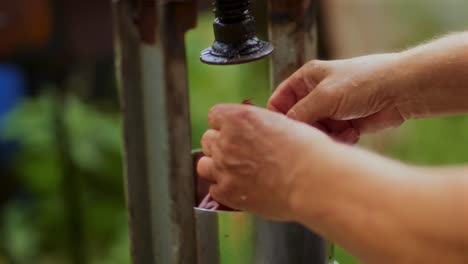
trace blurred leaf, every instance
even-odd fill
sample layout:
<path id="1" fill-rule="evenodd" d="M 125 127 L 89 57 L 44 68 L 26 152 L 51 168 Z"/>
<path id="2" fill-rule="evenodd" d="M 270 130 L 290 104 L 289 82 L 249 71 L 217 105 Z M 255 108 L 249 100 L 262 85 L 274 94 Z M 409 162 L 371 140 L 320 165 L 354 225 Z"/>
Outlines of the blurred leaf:
<path id="1" fill-rule="evenodd" d="M 5 230 L 0 243 L 9 253 L 10 258 L 16 263 L 23 264 L 32 263 L 34 257 L 37 253 L 39 241 L 39 234 L 32 224 L 30 210 L 17 203 L 9 203 L 4 212 L 3 219 L 4 225 L 3 230 Z"/>

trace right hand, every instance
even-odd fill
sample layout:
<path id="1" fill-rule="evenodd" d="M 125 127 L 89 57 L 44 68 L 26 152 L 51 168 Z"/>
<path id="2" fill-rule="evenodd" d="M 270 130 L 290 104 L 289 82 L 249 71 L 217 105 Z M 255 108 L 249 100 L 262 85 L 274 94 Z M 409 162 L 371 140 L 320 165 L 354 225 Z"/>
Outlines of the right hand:
<path id="1" fill-rule="evenodd" d="M 289 78 L 281 84 L 269 100 L 268 109 L 285 114 L 294 119 L 317 127 L 336 139 L 348 143 L 353 143 L 357 142 L 361 133 L 372 132 L 387 128 L 401 125 L 405 119 L 397 108 L 398 89 L 403 85 L 399 76 L 399 54 L 384 54 L 361 57 L 352 59 L 331 61 L 312 61 L 306 64 Z"/>

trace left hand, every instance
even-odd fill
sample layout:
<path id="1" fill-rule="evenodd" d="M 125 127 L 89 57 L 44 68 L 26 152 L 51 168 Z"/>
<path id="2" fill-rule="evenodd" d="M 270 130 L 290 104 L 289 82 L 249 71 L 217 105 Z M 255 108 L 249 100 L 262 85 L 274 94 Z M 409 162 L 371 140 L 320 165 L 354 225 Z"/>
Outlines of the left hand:
<path id="1" fill-rule="evenodd" d="M 206 132 L 202 139 L 202 147 L 206 157 L 202 158 L 198 164 L 198 172 L 201 177 L 214 183 L 209 190 L 215 200 L 230 207 L 251 212 L 263 217 L 275 220 L 290 221 L 294 220 L 291 205 L 291 200 L 299 174 L 304 175 L 310 165 L 308 161 L 307 148 L 321 148 L 320 144 L 325 144 L 333 141 L 320 131 L 312 127 L 292 120 L 283 115 L 253 106 L 224 104 L 213 107 L 210 112 L 208 118 L 211 129 Z"/>

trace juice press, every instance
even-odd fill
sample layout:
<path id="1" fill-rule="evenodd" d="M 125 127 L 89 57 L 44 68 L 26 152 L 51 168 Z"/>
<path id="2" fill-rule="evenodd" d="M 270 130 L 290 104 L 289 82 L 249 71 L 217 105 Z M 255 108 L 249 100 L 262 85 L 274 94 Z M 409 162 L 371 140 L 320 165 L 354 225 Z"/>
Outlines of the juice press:
<path id="1" fill-rule="evenodd" d="M 194 174 L 190 137 L 189 103 L 185 46 L 185 33 L 195 26 L 197 17 L 197 4 L 195 0 L 113 0 L 113 4 L 116 39 L 116 66 L 123 113 L 124 140 L 125 178 L 130 231 L 132 263 L 185 264 L 226 264 L 230 263 L 247 264 L 321 264 L 332 263 L 331 245 L 299 224 L 274 222 L 261 219 L 245 212 L 236 212 L 204 210 L 196 207 L 197 179 Z M 255 20 L 250 0 L 216 0 L 214 25 L 215 41 L 212 46 L 201 52 L 201 62 L 216 65 L 225 65 L 246 63 L 267 57 L 271 59 L 272 88 L 276 86 L 304 64 L 317 56 L 317 0 L 254 0 L 268 8 L 269 41 L 261 40 L 255 34 Z"/>

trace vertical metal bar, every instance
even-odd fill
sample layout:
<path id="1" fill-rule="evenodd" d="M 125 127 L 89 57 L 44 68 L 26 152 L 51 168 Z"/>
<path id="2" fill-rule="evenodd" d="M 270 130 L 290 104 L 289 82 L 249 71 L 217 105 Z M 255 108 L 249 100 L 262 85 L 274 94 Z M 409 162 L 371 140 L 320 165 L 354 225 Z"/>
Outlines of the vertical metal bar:
<path id="1" fill-rule="evenodd" d="M 316 58 L 317 54 L 317 6 L 318 0 L 269 0 L 269 5 L 270 13 L 269 22 L 270 40 L 275 47 L 275 52 L 272 57 L 272 73 L 273 87 L 275 88 L 283 81 L 309 60 Z"/>
<path id="2" fill-rule="evenodd" d="M 268 0 L 269 8 L 269 27 L 270 41 L 276 49 L 272 57 L 271 74 L 273 90 L 282 82 L 308 61 L 317 57 L 318 46 L 317 29 L 317 16 L 318 0 Z M 291 251 L 292 256 L 287 257 L 287 259 L 299 258 L 302 254 L 307 254 L 306 259 L 312 263 L 318 263 L 323 264 L 331 262 L 331 246 L 326 241 L 311 232 L 301 225 L 294 223 L 278 223 L 270 222 L 266 227 L 264 234 L 271 234 L 273 241 L 283 241 L 285 247 L 301 241 L 307 249 L 305 253 L 299 249 L 295 251 Z"/>
<path id="3" fill-rule="evenodd" d="M 179 264 L 196 263 L 196 250 L 193 209 L 194 203 L 194 186 L 192 172 L 187 76 L 185 57 L 184 35 L 187 30 L 195 25 L 196 1 L 169 0 L 114 0 L 113 5 L 116 36 L 116 62 L 124 122 L 126 189 L 130 228 L 132 261 L 136 264 L 147 263 L 164 263 Z"/>

